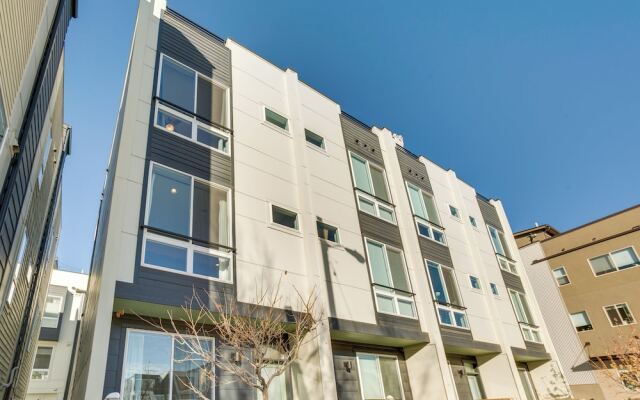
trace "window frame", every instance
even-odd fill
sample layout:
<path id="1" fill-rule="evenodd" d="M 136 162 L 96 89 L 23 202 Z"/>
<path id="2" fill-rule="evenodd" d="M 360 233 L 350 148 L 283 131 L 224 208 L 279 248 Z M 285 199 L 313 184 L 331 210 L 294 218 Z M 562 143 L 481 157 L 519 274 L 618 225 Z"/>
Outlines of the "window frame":
<path id="1" fill-rule="evenodd" d="M 168 399 L 173 399 L 173 377 L 175 357 L 174 353 L 175 349 L 175 342 L 176 334 L 172 334 L 167 332 L 134 328 L 126 328 L 124 352 L 122 363 L 120 366 L 122 371 L 126 370 L 129 341 L 131 332 L 139 332 L 148 334 L 152 334 L 168 336 L 172 338 L 171 345 L 171 360 L 170 373 L 171 379 L 169 379 L 168 395 Z M 212 348 L 212 354 L 215 358 L 215 353 L 217 346 L 217 342 L 215 337 L 205 336 L 206 339 L 200 338 L 198 340 L 206 340 L 211 342 Z M 212 378 L 211 385 L 211 399 L 215 400 L 216 396 L 215 397 L 216 380 Z M 126 380 L 121 378 L 120 389 L 120 393 L 124 396 L 124 392 Z M 180 335 L 185 338 L 198 338 L 192 335 Z"/>
<path id="2" fill-rule="evenodd" d="M 227 231 L 229 234 L 229 243 L 225 245 L 221 243 L 211 243 L 212 246 L 217 246 L 231 250 L 233 247 L 233 237 L 232 232 L 233 226 L 232 193 L 232 189 L 216 183 L 208 181 L 187 173 L 154 161 L 150 161 L 148 170 L 144 217 L 145 228 L 143 234 L 140 261 L 141 266 L 184 275 L 199 278 L 228 283 L 233 283 L 234 261 L 233 253 L 229 251 L 216 250 L 215 248 L 200 246 L 193 243 L 199 239 L 193 237 L 193 205 L 195 181 L 227 192 Z M 156 165 L 186 176 L 190 177 L 190 196 L 189 225 L 189 234 L 188 238 L 178 239 L 168 236 L 170 233 L 166 234 L 151 232 L 154 228 L 148 223 L 149 213 L 149 209 L 152 197 L 152 187 L 151 183 L 154 167 Z M 171 246 L 183 248 L 187 250 L 187 260 L 186 271 L 182 271 L 152 264 L 145 263 L 145 257 L 147 240 L 151 240 Z M 209 254 L 215 256 L 229 259 L 229 271 L 230 279 L 228 280 L 197 274 L 187 272 L 193 269 L 193 256 L 194 252 Z M 182 234 L 174 232 L 173 234 L 183 237 Z M 161 228 L 155 228 L 161 230 Z"/>
<path id="3" fill-rule="evenodd" d="M 469 330 L 471 329 L 465 307 L 457 276 L 455 269 L 432 260 L 424 259 L 424 264 L 426 271 L 432 297 L 434 303 L 439 324 L 460 329 Z M 437 299 L 434 287 L 429 270 L 429 263 L 437 265 L 439 277 L 443 285 L 444 293 L 448 304 L 443 304 Z M 447 269 L 451 271 L 461 304 L 459 305 L 454 305 L 449 301 L 451 300 L 442 269 Z M 449 324 L 442 321 L 439 309 L 441 309 L 449 313 L 453 323 Z M 460 326 L 455 323 L 455 313 L 463 314 L 466 326 Z"/>
<path id="4" fill-rule="evenodd" d="M 491 233 L 491 229 L 495 230 L 499 240 L 502 247 L 505 252 L 511 254 L 510 250 L 507 243 L 503 243 L 500 237 L 500 233 L 502 233 L 502 237 L 506 238 L 504 231 L 490 224 L 486 224 L 487 230 L 491 244 L 497 259 L 499 267 L 501 270 L 512 274 L 518 276 L 519 276 L 519 269 L 517 265 L 517 261 L 512 259 L 506 255 L 499 253 L 493 240 Z"/>
<path id="5" fill-rule="evenodd" d="M 288 115 L 271 106 L 267 106 L 266 104 L 262 104 L 262 108 L 261 119 L 262 124 L 277 131 L 284 134 L 289 137 L 292 137 L 292 133 L 291 120 Z M 282 128 L 267 120 L 267 110 L 268 110 L 280 116 L 281 117 L 286 119 L 287 123 L 287 128 Z"/>
<path id="6" fill-rule="evenodd" d="M 229 126 L 226 126 L 220 123 L 220 126 L 230 130 L 231 120 L 231 105 L 230 100 L 231 98 L 230 87 L 213 77 L 206 76 L 193 68 L 178 60 L 164 53 L 160 52 L 159 63 L 159 70 L 156 85 L 155 96 L 166 103 L 171 104 L 168 100 L 164 100 L 160 95 L 160 88 L 162 80 L 162 75 L 164 64 L 164 57 L 192 71 L 195 75 L 194 90 L 194 108 L 193 115 L 197 118 L 197 95 L 198 77 L 201 77 L 206 80 L 217 86 L 225 91 L 225 102 L 226 106 L 225 115 L 225 120 Z M 213 121 L 208 121 L 217 125 L 219 125 Z M 154 118 L 154 124 L 155 122 L 155 116 Z"/>
<path id="7" fill-rule="evenodd" d="M 542 337 L 540 329 L 536 324 L 532 310 L 528 303 L 528 301 L 526 293 L 510 288 L 508 288 L 508 293 L 511 304 L 519 326 L 524 340 L 527 341 L 537 343 L 543 343 Z M 516 293 L 520 302 L 522 303 L 522 299 L 523 297 L 527 304 L 521 304 L 523 311 L 528 310 L 532 321 L 520 321 L 518 318 L 518 314 L 516 310 L 516 305 L 513 300 L 512 293 Z M 527 339 L 525 332 L 529 332 L 533 340 Z M 538 336 L 539 340 L 535 340 L 534 333 Z M 525 319 L 527 313 L 525 311 Z M 525 310 L 524 305 L 527 305 Z"/>
<path id="8" fill-rule="evenodd" d="M 590 318 L 586 309 L 572 313 L 570 313 L 570 318 L 573 326 L 577 333 L 578 332 L 589 331 L 594 330 L 593 323 Z M 588 327 L 588 329 L 583 329 L 579 330 L 577 326 L 575 326 L 575 324 L 573 320 L 573 315 L 577 314 L 581 314 L 579 313 L 583 313 L 586 318 L 586 321 L 588 321 L 588 324 L 580 327 Z M 606 315 L 606 310 L 605 313 Z"/>
<path id="9" fill-rule="evenodd" d="M 51 349 L 51 353 L 49 359 L 49 363 L 48 368 L 44 369 L 45 368 L 37 368 L 31 367 L 30 380 L 35 381 L 46 381 L 50 379 L 51 366 L 54 355 L 55 350 L 55 346 L 49 345 L 36 345 L 36 352 L 34 356 L 34 365 L 35 363 L 35 357 L 37 354 L 37 348 L 47 348 Z M 36 379 L 33 376 L 34 372 L 44 373 L 44 378 Z"/>
<path id="10" fill-rule="evenodd" d="M 56 323 L 55 327 L 51 327 L 54 328 L 58 328 L 58 327 L 60 323 L 60 314 L 63 314 L 64 310 L 64 296 L 57 294 L 53 294 L 47 293 L 47 295 L 45 299 L 45 305 L 42 316 L 41 321 L 41 325 L 42 327 L 45 320 L 49 320 L 53 321 L 54 317 L 47 317 L 46 314 L 47 313 L 46 308 L 47 300 L 49 297 L 56 298 L 60 299 L 60 303 L 59 310 L 55 319 Z"/>
<path id="11" fill-rule="evenodd" d="M 468 215 L 469 220 L 470 224 L 471 225 L 473 229 L 477 230 L 479 229 L 478 225 L 477 220 L 474 216 L 470 215 Z"/>
<path id="12" fill-rule="evenodd" d="M 224 155 L 230 156 L 232 151 L 231 149 L 232 143 L 230 135 L 222 130 L 212 125 L 199 121 L 196 116 L 190 116 L 158 101 L 155 106 L 154 115 L 154 127 L 163 131 L 201 146 Z M 191 123 L 191 136 L 187 137 L 179 133 L 167 129 L 158 123 L 158 117 L 160 110 L 177 118 L 183 119 Z M 197 140 L 197 136 L 198 128 L 210 131 L 213 135 L 221 137 L 227 141 L 227 152 L 204 143 Z"/>
<path id="13" fill-rule="evenodd" d="M 449 216 L 460 222 L 462 222 L 462 214 L 461 209 L 455 206 L 450 203 L 447 203 L 449 210 Z M 453 214 L 453 210 L 455 209 L 456 210 L 458 215 L 457 216 Z"/>
<path id="14" fill-rule="evenodd" d="M 335 246 L 340 246 L 341 244 L 341 237 L 339 228 L 335 225 L 328 223 L 323 220 L 319 219 L 321 218 L 316 218 L 316 230 L 319 228 L 317 224 L 321 224 L 327 226 L 327 227 L 335 229 L 336 233 L 336 241 L 332 241 L 328 239 L 326 239 L 318 235 L 318 238 L 323 241 L 328 242 Z"/>
<path id="15" fill-rule="evenodd" d="M 358 210 L 382 220 L 393 225 L 397 225 L 397 216 L 395 210 L 395 206 L 392 201 L 391 193 L 385 169 L 377 164 L 353 151 L 349 150 L 348 152 L 349 158 L 349 163 L 353 187 L 356 193 L 356 206 Z M 367 177 L 371 188 L 374 189 L 373 180 L 371 174 L 371 170 L 372 166 L 381 172 L 385 183 L 385 189 L 389 198 L 389 202 L 383 199 L 362 189 L 357 187 L 354 167 L 353 166 L 352 157 L 354 157 L 365 163 L 367 167 Z M 376 215 L 360 207 L 360 197 L 373 204 L 376 211 Z M 381 218 L 380 208 L 383 208 L 390 212 L 392 218 L 392 222 L 382 217 Z"/>
<path id="16" fill-rule="evenodd" d="M 621 302 L 623 303 L 618 303 L 602 306 L 603 311 L 612 328 L 617 328 L 626 326 L 637 325 L 637 320 L 632 312 L 628 302 Z M 614 325 L 613 322 L 607 312 L 607 308 L 611 308 L 609 307 L 613 307 L 620 318 L 622 323 L 618 325 Z M 619 309 L 620 305 L 621 306 L 625 307 L 629 314 L 633 319 L 633 323 L 628 323 L 624 320 L 620 314 Z"/>
<path id="17" fill-rule="evenodd" d="M 24 228 L 21 238 L 20 244 L 18 248 L 18 253 L 15 260 L 14 264 L 14 268 L 9 283 L 9 288 L 7 292 L 6 302 L 9 306 L 12 303 L 15 292 L 19 282 L 21 268 L 24 263 L 26 256 L 26 251 L 29 244 L 29 236 L 26 228 Z"/>
<path id="18" fill-rule="evenodd" d="M 477 276 L 472 274 L 468 274 L 470 289 L 473 291 L 483 293 L 483 285 L 481 281 L 480 277 Z M 478 287 L 477 288 L 473 285 L 474 278 L 477 283 Z"/>
<path id="19" fill-rule="evenodd" d="M 368 237 L 364 237 L 366 258 L 370 276 L 370 282 L 373 288 L 374 300 L 376 307 L 376 312 L 378 313 L 417 320 L 418 318 L 415 296 L 413 292 L 413 286 L 409 276 L 409 272 L 407 266 L 403 250 Z M 403 272 L 406 280 L 409 286 L 410 292 L 393 287 L 387 290 L 394 290 L 391 292 L 380 290 L 380 288 L 387 288 L 386 286 L 376 283 L 372 280 L 374 276 L 367 241 L 373 244 L 382 246 L 384 254 L 386 271 L 389 276 L 391 275 L 390 265 L 387 253 L 388 249 L 399 253 L 402 261 Z M 400 301 L 410 302 L 412 307 L 413 316 L 404 315 L 399 312 L 395 313 L 386 312 L 381 310 L 378 303 L 378 293 L 383 297 L 391 298 L 393 302 L 395 309 L 399 311 L 398 303 Z"/>
<path id="20" fill-rule="evenodd" d="M 314 131 L 306 128 L 304 129 L 305 141 L 305 142 L 307 146 L 322 153 L 326 153 L 327 152 L 326 143 L 327 142 L 325 137 L 320 135 Z M 318 137 L 323 140 L 321 146 L 318 146 L 313 143 L 308 141 L 307 136 L 308 132 L 309 133 Z"/>
<path id="21" fill-rule="evenodd" d="M 297 210 L 294 210 L 284 205 L 270 201 L 267 202 L 268 206 L 268 221 L 269 227 L 289 233 L 293 233 L 297 235 L 301 235 L 303 233 L 302 228 L 302 224 L 300 218 L 301 213 Z M 278 208 L 296 215 L 296 228 L 292 228 L 275 222 L 273 219 L 274 216 L 273 211 L 274 207 Z"/>
<path id="22" fill-rule="evenodd" d="M 494 282 L 489 282 L 489 287 L 492 294 L 492 295 L 496 297 L 500 297 L 500 292 L 496 283 Z"/>
<path id="23" fill-rule="evenodd" d="M 364 352 L 356 351 L 356 362 L 358 374 L 358 378 L 361 400 L 367 400 L 364 394 L 364 389 L 362 376 L 361 374 L 360 355 L 371 356 L 376 357 L 377 370 L 380 378 L 382 379 L 382 373 L 380 367 L 380 363 L 379 359 L 382 357 L 385 358 L 394 359 L 396 362 L 396 367 L 397 377 L 400 384 L 401 394 L 402 398 L 397 400 L 405 400 L 404 390 L 404 386 L 402 381 L 402 377 L 399 365 L 399 360 L 397 356 L 388 354 L 381 354 L 368 352 Z M 383 394 L 386 396 L 384 389 L 384 385 L 382 380 L 378 383 L 382 389 Z"/>
<path id="24" fill-rule="evenodd" d="M 628 265 L 621 269 L 613 262 L 612 254 L 625 250 L 630 249 L 632 250 L 636 258 L 636 259 L 640 260 L 640 257 L 637 252 L 634 245 L 630 245 L 593 257 L 586 259 L 589 265 L 592 272 L 596 278 L 614 273 L 624 271 L 636 267 L 640 266 L 640 262 L 633 264 Z M 591 261 L 596 258 L 602 257 L 604 256 L 608 257 L 610 262 L 615 268 L 614 270 L 600 274 L 600 275 L 596 274 Z"/>
<path id="25" fill-rule="evenodd" d="M 423 218 L 415 213 L 413 202 L 412 203 L 410 192 L 411 189 L 417 190 L 422 198 L 421 201 L 424 202 L 423 196 L 429 196 L 433 202 L 437 219 L 440 220 L 439 211 L 435 200 L 435 196 L 427 192 L 426 192 L 416 185 L 408 181 L 405 181 L 405 186 L 413 218 L 414 218 L 414 223 L 417 233 L 419 236 L 435 242 L 445 246 L 449 246 L 447 240 L 444 227 L 428 219 Z M 443 241 L 435 240 L 434 230 L 435 231 L 441 234 Z M 429 233 L 430 236 L 422 234 L 420 230 L 420 226 L 425 227 Z M 429 216 L 427 207 L 424 205 L 425 209 L 425 213 Z"/>
<path id="26" fill-rule="evenodd" d="M 38 182 L 38 189 L 42 188 L 42 185 L 44 180 L 44 176 L 48 162 L 48 161 L 53 139 L 53 134 L 50 128 L 45 140 L 44 147 L 42 151 L 41 161 L 38 170 L 38 174 L 37 178 Z"/>
<path id="27" fill-rule="evenodd" d="M 569 285 L 571 284 L 571 281 L 566 270 L 566 267 L 562 266 L 558 266 L 560 267 L 553 268 L 552 271 L 552 275 L 558 287 Z M 555 271 L 557 271 L 558 270 L 563 270 L 564 272 L 563 276 L 559 278 L 555 276 Z M 561 284 L 559 281 L 560 278 L 566 278 L 567 282 L 568 283 Z"/>

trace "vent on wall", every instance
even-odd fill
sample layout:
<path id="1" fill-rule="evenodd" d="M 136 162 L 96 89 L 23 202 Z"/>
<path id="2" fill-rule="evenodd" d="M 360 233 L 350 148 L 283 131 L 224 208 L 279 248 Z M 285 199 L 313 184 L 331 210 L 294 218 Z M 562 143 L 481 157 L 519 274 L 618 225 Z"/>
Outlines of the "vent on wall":
<path id="1" fill-rule="evenodd" d="M 367 151 L 370 151 L 371 153 L 375 153 L 375 148 L 369 146 L 365 143 L 361 142 L 360 139 L 355 139 L 354 143 L 359 147 Z"/>

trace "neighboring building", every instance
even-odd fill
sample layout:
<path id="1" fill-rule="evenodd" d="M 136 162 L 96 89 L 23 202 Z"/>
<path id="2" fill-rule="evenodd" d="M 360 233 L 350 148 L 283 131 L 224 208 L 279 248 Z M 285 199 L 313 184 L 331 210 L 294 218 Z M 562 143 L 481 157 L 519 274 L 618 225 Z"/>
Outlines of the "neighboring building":
<path id="1" fill-rule="evenodd" d="M 562 233 L 546 225 L 529 229 L 515 234 L 524 261 L 537 298 L 566 375 L 574 393 L 599 399 L 603 397 L 607 399 L 628 399 L 634 394 L 617 384 L 610 378 L 612 371 L 600 370 L 592 371 L 591 361 L 610 354 L 616 343 L 622 342 L 631 335 L 635 335 L 636 317 L 640 311 L 640 297 L 638 291 L 640 279 L 640 260 L 638 253 L 640 246 L 640 204 Z"/>
<path id="2" fill-rule="evenodd" d="M 65 158 L 68 152 L 71 129 L 63 124 L 63 84 L 64 68 L 63 53 L 66 30 L 71 17 L 75 15 L 75 0 L 1 0 L 0 5 L 0 143 L 0 396 L 3 400 L 24 398 L 29 380 L 50 271 L 52 267 L 60 224 L 60 199 L 61 176 Z"/>
<path id="3" fill-rule="evenodd" d="M 80 335 L 72 398 L 94 400 L 119 391 L 125 399 L 144 398 L 177 399 L 168 386 L 186 367 L 176 368 L 171 353 L 181 345 L 136 316 L 162 317 L 184 305 L 196 290 L 241 303 L 252 301 L 258 282 L 276 282 L 284 276 L 283 297 L 295 297 L 292 285 L 304 295 L 319 287 L 325 316 L 318 333 L 282 382 L 288 399 L 535 399 L 558 398 L 569 394 L 523 266 L 501 203 L 483 197 L 449 171 L 404 149 L 401 136 L 365 124 L 342 112 L 339 105 L 299 80 L 296 71 L 275 66 L 234 41 L 221 39 L 166 7 L 162 0 L 141 0 L 97 228 L 85 311 Z M 214 386 L 215 399 L 256 399 L 256 393 L 238 383 Z"/>
<path id="4" fill-rule="evenodd" d="M 34 362 L 26 398 L 28 400 L 66 400 L 68 397 L 72 374 L 71 373 L 80 323 L 88 276 L 83 274 L 55 269 L 52 272 L 48 290 Z"/>

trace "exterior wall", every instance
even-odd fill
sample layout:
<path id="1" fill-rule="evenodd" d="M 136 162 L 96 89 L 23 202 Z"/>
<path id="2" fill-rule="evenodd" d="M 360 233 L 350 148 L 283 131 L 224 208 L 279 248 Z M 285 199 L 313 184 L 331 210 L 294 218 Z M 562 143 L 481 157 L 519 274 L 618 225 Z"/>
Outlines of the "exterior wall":
<path id="1" fill-rule="evenodd" d="M 70 128 L 63 126 L 63 47 L 67 26 L 72 14 L 72 2 L 68 0 L 59 2 L 36 2 L 23 5 L 16 2 L 4 2 L 0 8 L 0 18 L 9 18 L 13 21 L 24 20 L 25 25 L 18 27 L 15 22 L 3 25 L 6 30 L 4 38 L 12 38 L 16 29 L 24 34 L 23 41 L 12 41 L 14 47 L 6 48 L 7 53 L 16 57 L 3 57 L 3 67 L 11 72 L 3 76 L 0 88 L 13 104 L 9 117 L 9 134 L 2 139 L 0 154 L 0 176 L 3 182 L 0 197 L 0 299 L 0 381 L 7 382 L 12 378 L 8 389 L 0 389 L 2 396 L 24 397 L 28 383 L 45 295 L 56 246 L 59 223 L 61 173 L 67 152 Z M 25 233 L 27 237 L 22 266 L 18 269 L 17 260 L 20 246 Z M 7 301 L 14 280 L 15 290 L 11 303 Z M 15 13 L 26 12 L 19 19 Z M 5 107 L 10 110 L 5 96 Z M 50 146 L 45 145 L 50 135 Z M 12 148 L 20 151 L 11 153 Z M 36 19 L 40 25 L 34 25 Z"/>
<path id="2" fill-rule="evenodd" d="M 51 346 L 53 349 L 48 378 L 44 380 L 31 380 L 28 387 L 26 400 L 63 400 L 69 385 L 69 373 L 72 367 L 73 349 L 75 345 L 78 324 L 81 316 L 84 296 L 83 292 L 86 288 L 88 275 L 58 270 L 53 270 L 49 284 L 48 293 L 64 296 L 63 308 L 58 325 L 59 334 L 55 340 L 44 340 L 42 327 L 37 346 Z"/>

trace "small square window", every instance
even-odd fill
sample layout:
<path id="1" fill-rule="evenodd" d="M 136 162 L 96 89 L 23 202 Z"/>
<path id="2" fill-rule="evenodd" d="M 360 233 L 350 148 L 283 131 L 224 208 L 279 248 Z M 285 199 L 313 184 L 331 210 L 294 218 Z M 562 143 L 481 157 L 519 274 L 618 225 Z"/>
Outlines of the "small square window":
<path id="1" fill-rule="evenodd" d="M 472 288 L 477 290 L 481 290 L 481 285 L 480 280 L 478 277 L 471 275 L 469 277 L 471 286 Z"/>
<path id="2" fill-rule="evenodd" d="M 339 236 L 337 228 L 320 221 L 317 221 L 317 226 L 318 236 L 322 239 L 336 243 L 339 243 Z"/>
<path id="3" fill-rule="evenodd" d="M 568 276 L 564 267 L 559 267 L 553 270 L 554 279 L 555 278 L 559 287 L 560 286 L 566 285 L 570 283 Z"/>
<path id="4" fill-rule="evenodd" d="M 306 142 L 312 145 L 324 150 L 325 148 L 325 142 L 323 137 L 309 130 L 305 129 L 305 136 Z"/>
<path id="5" fill-rule="evenodd" d="M 287 210 L 277 206 L 273 205 L 271 206 L 272 214 L 272 222 L 276 224 L 281 225 L 285 227 L 293 229 L 298 230 L 298 214 L 292 211 Z"/>
<path id="6" fill-rule="evenodd" d="M 498 296 L 499 294 L 498 288 L 496 284 L 494 283 L 490 283 L 490 285 L 491 291 L 493 295 Z"/>
<path id="7" fill-rule="evenodd" d="M 265 120 L 281 129 L 288 131 L 289 130 L 288 119 L 285 117 L 265 107 Z"/>
<path id="8" fill-rule="evenodd" d="M 477 228 L 477 223 L 476 219 L 472 216 L 469 216 L 469 220 L 471 225 L 475 228 Z"/>
<path id="9" fill-rule="evenodd" d="M 457 219 L 461 219 L 461 215 L 459 209 L 451 205 L 449 205 L 450 214 L 455 218 Z"/>
<path id="10" fill-rule="evenodd" d="M 578 332 L 590 330 L 593 330 L 593 327 L 589 318 L 586 311 L 582 311 L 575 313 L 571 314 L 571 319 L 575 327 Z"/>

